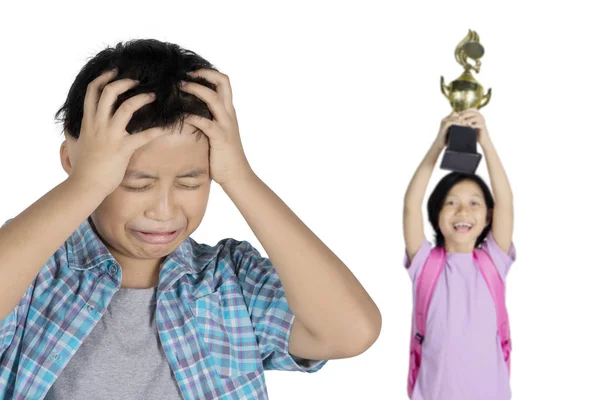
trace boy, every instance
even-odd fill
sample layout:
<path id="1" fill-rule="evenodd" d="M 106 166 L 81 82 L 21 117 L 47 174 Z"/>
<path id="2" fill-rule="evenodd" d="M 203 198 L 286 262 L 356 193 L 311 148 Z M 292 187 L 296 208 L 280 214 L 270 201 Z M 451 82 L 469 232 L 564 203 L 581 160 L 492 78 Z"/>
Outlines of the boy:
<path id="1" fill-rule="evenodd" d="M 68 178 L 0 229 L 0 397 L 5 398 L 89 399 L 122 398 L 159 399 L 268 399 L 263 370 L 271 369 L 316 372 L 327 360 L 355 356 L 365 351 L 378 337 L 382 320 L 378 308 L 350 271 L 253 172 L 243 152 L 229 81 L 201 56 L 175 45 L 152 40 L 136 40 L 104 50 L 86 64 L 77 77 L 57 118 L 61 114 L 66 138 L 60 149 L 61 162 Z M 213 246 L 198 244 L 188 236 L 197 229 L 205 213 L 212 179 L 220 185 L 235 204 L 270 257 L 265 259 L 248 242 L 225 239 Z"/>

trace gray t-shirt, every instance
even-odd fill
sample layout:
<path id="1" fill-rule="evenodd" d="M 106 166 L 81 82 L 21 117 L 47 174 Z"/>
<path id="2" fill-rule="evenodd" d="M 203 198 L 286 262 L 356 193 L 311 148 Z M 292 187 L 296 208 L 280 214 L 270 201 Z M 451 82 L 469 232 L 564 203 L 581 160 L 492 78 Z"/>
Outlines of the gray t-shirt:
<path id="1" fill-rule="evenodd" d="M 52 400 L 136 399 L 153 400 L 183 399 L 172 371 L 169 365 L 160 341 L 155 320 L 157 287 L 146 289 L 121 288 L 115 293 L 105 313 L 62 372 L 50 389 L 45 399 Z"/>

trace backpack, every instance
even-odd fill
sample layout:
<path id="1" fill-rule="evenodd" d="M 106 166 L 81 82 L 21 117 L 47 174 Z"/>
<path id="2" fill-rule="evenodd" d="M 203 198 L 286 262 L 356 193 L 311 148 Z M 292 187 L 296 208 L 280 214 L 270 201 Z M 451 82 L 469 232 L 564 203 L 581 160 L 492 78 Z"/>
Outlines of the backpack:
<path id="1" fill-rule="evenodd" d="M 411 398 L 421 365 L 422 345 L 425 338 L 427 314 L 434 290 L 446 260 L 446 253 L 444 247 L 435 247 L 431 251 L 417 279 L 415 302 L 416 302 L 413 312 L 410 347 L 410 359 L 408 375 L 408 393 Z M 509 322 L 505 299 L 505 289 L 504 284 L 497 270 L 488 254 L 483 249 L 474 249 L 473 255 L 481 273 L 489 289 L 496 308 L 498 333 L 504 358 L 510 376 L 510 354 L 512 349 Z"/>

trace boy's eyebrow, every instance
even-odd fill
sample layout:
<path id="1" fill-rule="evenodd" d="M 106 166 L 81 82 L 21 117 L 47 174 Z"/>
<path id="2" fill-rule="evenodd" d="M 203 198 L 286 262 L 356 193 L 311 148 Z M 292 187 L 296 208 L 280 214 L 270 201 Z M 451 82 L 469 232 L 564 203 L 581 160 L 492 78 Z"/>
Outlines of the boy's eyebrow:
<path id="1" fill-rule="evenodd" d="M 151 175 L 141 171 L 135 170 L 129 170 L 124 174 L 124 179 L 158 179 L 158 177 Z M 199 177 L 206 174 L 206 170 L 203 168 L 199 168 L 184 173 L 177 176 L 176 178 L 194 178 Z"/>

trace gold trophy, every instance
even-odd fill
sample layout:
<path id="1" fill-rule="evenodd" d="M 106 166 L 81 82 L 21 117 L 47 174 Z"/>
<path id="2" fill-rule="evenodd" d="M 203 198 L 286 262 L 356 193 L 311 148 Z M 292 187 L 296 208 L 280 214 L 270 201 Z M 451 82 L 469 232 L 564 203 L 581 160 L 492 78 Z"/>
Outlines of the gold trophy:
<path id="1" fill-rule="evenodd" d="M 489 103 L 491 96 L 491 87 L 484 96 L 484 89 L 475 79 L 471 73 L 471 70 L 479 73 L 481 63 L 480 59 L 484 54 L 484 48 L 479 42 L 479 35 L 470 29 L 468 34 L 457 46 L 455 50 L 455 57 L 458 63 L 464 68 L 464 72 L 455 80 L 448 85 L 444 85 L 444 76 L 441 77 L 441 90 L 445 97 L 449 100 L 453 110 L 457 112 L 470 108 L 480 109 Z M 447 147 L 440 166 L 443 169 L 472 174 L 475 173 L 481 159 L 481 154 L 477 153 L 477 129 L 463 126 L 453 125 L 448 129 L 447 140 Z M 474 64 L 468 63 L 469 58 L 473 60 Z"/>

